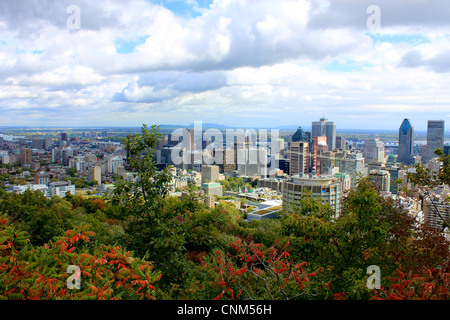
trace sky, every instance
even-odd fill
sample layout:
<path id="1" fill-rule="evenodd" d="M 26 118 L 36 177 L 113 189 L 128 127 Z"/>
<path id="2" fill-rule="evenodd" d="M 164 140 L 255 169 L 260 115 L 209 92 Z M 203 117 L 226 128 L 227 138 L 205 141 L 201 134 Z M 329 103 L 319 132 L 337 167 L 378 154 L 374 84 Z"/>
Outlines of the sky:
<path id="1" fill-rule="evenodd" d="M 239 127 L 253 127 L 308 126 L 322 117 L 335 122 L 338 129 L 375 129 L 398 130 L 404 118 L 409 118 L 416 130 L 426 130 L 427 120 L 442 119 L 450 126 L 450 0 L 281 0 L 100 0 L 1 0 L 0 5 L 0 126 L 136 126 L 158 124 L 190 125 L 195 121 Z"/>

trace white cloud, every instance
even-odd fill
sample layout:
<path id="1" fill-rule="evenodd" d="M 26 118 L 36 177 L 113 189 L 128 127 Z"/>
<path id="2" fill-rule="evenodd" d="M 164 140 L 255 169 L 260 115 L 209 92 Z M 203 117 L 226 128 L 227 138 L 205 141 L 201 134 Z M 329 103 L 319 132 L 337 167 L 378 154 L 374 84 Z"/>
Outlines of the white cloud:
<path id="1" fill-rule="evenodd" d="M 439 0 L 430 5 L 418 0 L 381 1 L 315 0 L 255 1 L 215 0 L 209 8 L 200 8 L 195 0 L 187 3 L 193 14 L 181 16 L 163 7 L 144 0 L 129 2 L 114 0 L 97 2 L 78 1 L 81 11 L 81 30 L 71 31 L 66 28 L 66 8 L 73 2 L 68 0 L 35 2 L 4 0 L 0 6 L 0 111 L 3 115 L 0 125 L 8 125 L 13 116 L 15 122 L 35 124 L 34 118 L 54 123 L 69 124 L 74 120 L 109 125 L 139 125 L 146 119 L 152 122 L 171 123 L 178 121 L 192 122 L 197 119 L 252 125 L 307 125 L 324 113 L 342 127 L 397 127 L 405 116 L 422 122 L 433 105 L 437 116 L 446 117 L 450 69 L 449 50 L 449 3 Z M 378 4 L 381 9 L 381 31 L 370 33 L 366 26 L 368 4 Z M 66 113 L 73 108 L 87 117 L 72 118 Z M 367 114 L 372 114 L 383 121 L 373 124 Z M 118 53 L 118 41 L 127 50 Z M 28 123 L 27 112 L 34 114 Z M 356 118 L 362 121 L 354 122 L 348 119 Z"/>

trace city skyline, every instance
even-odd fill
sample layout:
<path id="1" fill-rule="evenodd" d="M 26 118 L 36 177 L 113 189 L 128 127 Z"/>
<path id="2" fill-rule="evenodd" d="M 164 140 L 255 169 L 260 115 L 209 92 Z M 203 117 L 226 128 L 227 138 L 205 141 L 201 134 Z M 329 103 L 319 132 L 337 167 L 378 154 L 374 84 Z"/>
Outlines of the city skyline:
<path id="1" fill-rule="evenodd" d="M 196 123 L 202 126 L 203 130 L 212 129 L 224 130 L 229 129 L 253 129 L 257 130 L 262 129 L 278 129 L 284 131 L 291 131 L 294 133 L 300 126 L 304 132 L 311 134 L 312 128 L 312 123 L 306 124 L 299 124 L 279 126 L 274 125 L 270 126 L 241 126 L 225 125 L 217 123 L 204 123 L 201 121 L 194 121 L 193 123 L 185 124 L 169 124 L 147 123 L 147 125 L 155 125 L 159 126 L 161 130 L 171 130 L 187 128 L 190 129 L 194 128 Z M 143 123 L 141 125 L 131 126 L 115 126 L 111 125 L 85 126 L 81 125 L 77 126 L 63 125 L 59 126 L 33 125 L 27 125 L 5 126 L 0 125 L 0 129 L 6 130 L 5 132 L 12 130 L 14 131 L 22 129 L 27 130 L 55 130 L 60 133 L 64 130 L 94 130 L 127 129 L 140 130 Z M 336 133 L 379 133 L 394 134 L 399 132 L 397 124 L 397 128 L 388 128 L 384 129 L 376 128 L 363 128 L 359 129 L 351 128 L 344 128 L 336 127 Z M 424 129 L 414 130 L 417 135 L 419 135 L 426 140 L 427 130 L 427 126 Z M 445 139 L 450 138 L 450 128 L 444 128 Z M 445 124 L 445 120 L 433 120 L 436 121 L 444 121 Z M 315 123 L 320 121 L 311 121 Z M 426 125 L 429 122 L 425 121 Z"/>
<path id="2" fill-rule="evenodd" d="M 450 107 L 448 103 L 450 30 L 449 3 L 439 0 L 431 6 L 418 0 L 378 1 L 333 1 L 305 0 L 276 2 L 270 1 L 208 1 L 153 1 L 135 0 L 130 4 L 119 1 L 99 2 L 62 0 L 57 2 L 45 1 L 3 1 L 0 12 L 0 126 L 139 127 L 142 123 L 188 125 L 196 121 L 235 127 L 269 128 L 310 124 L 324 116 L 334 122 L 337 129 L 364 129 L 395 130 L 404 118 L 410 119 L 416 131 L 427 130 L 427 120 L 450 119 Z"/>

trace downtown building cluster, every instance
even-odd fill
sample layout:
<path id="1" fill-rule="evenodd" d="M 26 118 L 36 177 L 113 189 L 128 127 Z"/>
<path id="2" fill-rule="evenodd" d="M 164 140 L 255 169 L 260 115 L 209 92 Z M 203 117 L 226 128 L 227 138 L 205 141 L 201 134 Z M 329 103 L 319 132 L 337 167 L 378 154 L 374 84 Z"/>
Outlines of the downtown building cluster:
<path id="1" fill-rule="evenodd" d="M 255 219 L 276 218 L 281 211 L 288 212 L 294 208 L 302 196 L 309 195 L 330 205 L 337 218 L 341 211 L 342 202 L 349 190 L 355 187 L 359 177 L 367 177 L 376 187 L 382 196 L 395 198 L 411 214 L 435 227 L 439 224 L 437 210 L 440 216 L 450 217 L 449 208 L 443 201 L 448 194 L 448 186 L 444 186 L 432 193 L 432 198 L 426 199 L 418 188 L 412 197 L 403 192 L 403 188 L 414 189 L 407 177 L 415 172 L 414 165 L 421 162 L 432 172 L 438 171 L 441 164 L 434 152 L 438 147 L 448 155 L 450 146 L 444 144 L 444 120 L 428 120 L 427 142 L 421 145 L 414 142 L 414 126 L 408 118 L 399 125 L 398 142 L 393 145 L 377 138 L 359 139 L 350 139 L 336 133 L 336 124 L 324 117 L 311 123 L 311 131 L 304 131 L 301 126 L 291 135 L 280 136 L 272 134 L 267 139 L 254 130 L 245 131 L 241 138 L 225 139 L 211 149 L 212 141 L 207 139 L 205 130 L 196 128 L 184 129 L 182 139 L 173 132 L 163 134 L 155 146 L 154 160 L 159 170 L 169 168 L 172 175 L 169 195 L 183 197 L 193 192 L 199 200 L 210 207 L 214 207 L 220 199 L 225 199 L 248 213 L 248 220 Z M 127 164 L 127 154 L 122 143 L 105 141 L 108 133 L 89 132 L 73 133 L 60 133 L 10 140 L 0 139 L 0 163 L 9 165 L 0 167 L 0 174 L 9 174 L 12 178 L 4 184 L 9 192 L 23 192 L 27 189 L 39 190 L 49 197 L 57 195 L 62 197 L 69 192 L 73 194 L 77 191 L 100 195 L 112 189 L 117 179 L 132 180 L 136 178 Z M 225 181 L 238 178 L 244 183 L 234 190 L 227 189 Z"/>

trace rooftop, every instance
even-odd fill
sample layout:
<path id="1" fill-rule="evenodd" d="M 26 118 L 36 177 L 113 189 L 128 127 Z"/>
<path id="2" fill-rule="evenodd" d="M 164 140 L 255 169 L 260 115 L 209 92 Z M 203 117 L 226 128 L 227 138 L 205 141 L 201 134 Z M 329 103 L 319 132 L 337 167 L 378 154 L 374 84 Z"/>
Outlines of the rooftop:
<path id="1" fill-rule="evenodd" d="M 283 207 L 279 205 L 277 206 L 275 206 L 264 209 L 259 210 L 252 212 L 252 214 L 256 214 L 263 215 L 270 213 L 272 213 L 281 209 Z"/>

